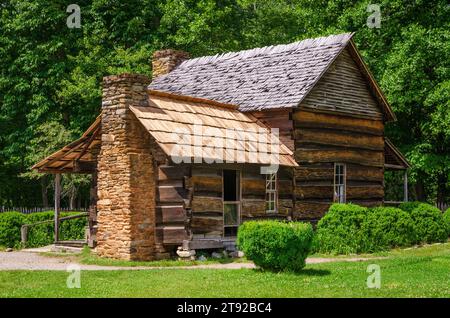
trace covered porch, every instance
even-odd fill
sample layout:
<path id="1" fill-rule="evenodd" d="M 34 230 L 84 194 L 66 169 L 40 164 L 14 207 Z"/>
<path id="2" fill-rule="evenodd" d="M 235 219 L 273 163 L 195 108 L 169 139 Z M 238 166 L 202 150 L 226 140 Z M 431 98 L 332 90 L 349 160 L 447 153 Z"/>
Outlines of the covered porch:
<path id="1" fill-rule="evenodd" d="M 388 138 L 385 138 L 385 148 L 384 152 L 385 162 L 384 167 L 385 171 L 391 171 L 397 173 L 401 173 L 403 177 L 403 200 L 385 200 L 384 203 L 386 205 L 393 205 L 395 206 L 403 202 L 407 202 L 409 198 L 408 189 L 408 170 L 411 166 L 407 160 L 397 148 L 393 144 Z"/>
<path id="2" fill-rule="evenodd" d="M 100 149 L 101 127 L 100 116 L 94 122 L 79 139 L 71 143 L 31 167 L 41 173 L 50 174 L 54 175 L 54 241 L 55 245 L 73 246 L 81 246 L 87 244 L 92 248 L 95 243 L 97 208 L 96 210 L 97 194 L 96 186 L 97 180 L 96 166 L 97 160 L 97 156 Z M 88 174 L 92 176 L 90 190 L 90 201 L 89 212 L 85 215 L 80 215 L 61 218 L 61 180 L 62 174 L 72 174 L 70 173 L 84 174 Z M 64 241 L 60 240 L 61 221 L 76 217 L 87 217 L 88 217 L 89 232 L 88 230 L 87 240 L 83 241 Z"/>

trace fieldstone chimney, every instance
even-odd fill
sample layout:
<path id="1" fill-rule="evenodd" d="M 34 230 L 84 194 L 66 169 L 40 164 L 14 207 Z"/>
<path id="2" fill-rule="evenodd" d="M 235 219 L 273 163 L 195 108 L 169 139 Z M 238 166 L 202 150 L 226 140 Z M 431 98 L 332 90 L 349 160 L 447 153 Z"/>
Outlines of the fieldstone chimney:
<path id="1" fill-rule="evenodd" d="M 152 69 L 153 79 L 159 76 L 167 74 L 184 61 L 190 58 L 187 52 L 177 50 L 169 49 L 164 50 L 155 51 L 152 58 Z"/>
<path id="2" fill-rule="evenodd" d="M 129 106 L 146 106 L 148 97 L 146 89 L 151 80 L 147 77 L 142 75 L 128 74 L 116 75 L 103 78 L 102 116 L 101 121 L 102 137 L 100 151 L 98 158 L 98 199 L 97 204 L 98 212 L 97 253 L 101 256 L 120 259 L 135 260 L 152 260 L 155 256 L 155 194 L 154 157 L 152 153 L 151 137 L 131 111 Z"/>

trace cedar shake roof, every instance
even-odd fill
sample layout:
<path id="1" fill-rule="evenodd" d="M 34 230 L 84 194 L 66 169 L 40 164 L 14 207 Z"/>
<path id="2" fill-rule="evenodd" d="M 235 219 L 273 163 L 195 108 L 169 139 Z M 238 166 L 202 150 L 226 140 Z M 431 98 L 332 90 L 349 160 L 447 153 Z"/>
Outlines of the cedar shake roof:
<path id="1" fill-rule="evenodd" d="M 240 112 L 236 106 L 202 99 L 176 95 L 155 91 L 150 91 L 148 106 L 130 106 L 131 110 L 142 124 L 154 138 L 164 152 L 169 156 L 182 157 L 193 159 L 199 158 L 203 162 L 213 161 L 217 163 L 230 161 L 240 163 L 246 163 L 266 165 L 277 164 L 284 166 L 297 166 L 292 151 L 279 141 L 278 137 L 271 133 L 270 129 L 251 115 Z M 267 152 L 269 156 L 264 156 L 260 152 Z M 280 154 L 271 157 L 272 152 Z"/>
<path id="2" fill-rule="evenodd" d="M 312 88 L 328 67 L 346 46 L 352 37 L 351 33 L 305 40 L 285 45 L 271 46 L 213 56 L 207 56 L 184 61 L 170 73 L 160 76 L 153 80 L 149 87 L 151 89 L 210 99 L 225 103 L 239 105 L 239 111 L 254 111 L 297 106 Z"/>
<path id="3" fill-rule="evenodd" d="M 44 173 L 67 172 L 92 173 L 90 165 L 97 163 L 95 157 L 92 153 L 92 150 L 100 145 L 101 141 L 101 118 L 99 115 L 96 119 L 81 137 L 75 141 L 65 146 L 61 149 L 35 164 L 32 168 Z"/>

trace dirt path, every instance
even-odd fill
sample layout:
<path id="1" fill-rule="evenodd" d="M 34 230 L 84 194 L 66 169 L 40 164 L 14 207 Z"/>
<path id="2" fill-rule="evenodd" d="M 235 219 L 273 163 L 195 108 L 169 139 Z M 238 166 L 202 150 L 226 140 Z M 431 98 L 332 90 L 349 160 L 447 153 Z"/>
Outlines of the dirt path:
<path id="1" fill-rule="evenodd" d="M 239 263 L 217 264 L 211 264 L 188 266 L 159 267 L 139 266 L 134 267 L 114 266 L 104 266 L 80 264 L 77 262 L 70 259 L 70 257 L 53 257 L 40 255 L 39 253 L 26 252 L 22 251 L 15 251 L 13 252 L 0 252 L 0 270 L 60 270 L 64 271 L 67 270 L 69 265 L 77 264 L 81 270 L 146 270 L 169 269 L 231 269 L 254 268 L 256 266 L 252 263 Z M 308 258 L 306 261 L 307 264 L 311 264 L 346 261 L 349 262 L 365 261 L 374 258 Z"/>

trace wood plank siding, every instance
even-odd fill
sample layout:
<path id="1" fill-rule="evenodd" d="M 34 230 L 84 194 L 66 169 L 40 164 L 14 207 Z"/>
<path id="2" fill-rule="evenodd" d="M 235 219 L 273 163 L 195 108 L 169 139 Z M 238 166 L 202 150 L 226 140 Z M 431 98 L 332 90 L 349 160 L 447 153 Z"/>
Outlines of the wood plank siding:
<path id="1" fill-rule="evenodd" d="M 346 163 L 346 201 L 367 206 L 378 205 L 382 203 L 384 194 L 383 182 L 384 176 L 384 124 L 382 118 L 382 113 L 363 76 L 346 49 L 339 56 L 306 98 L 292 114 L 294 133 L 295 160 L 301 165 L 295 169 L 295 200 L 294 219 L 317 220 L 323 216 L 333 201 L 334 193 L 334 163 Z"/>

